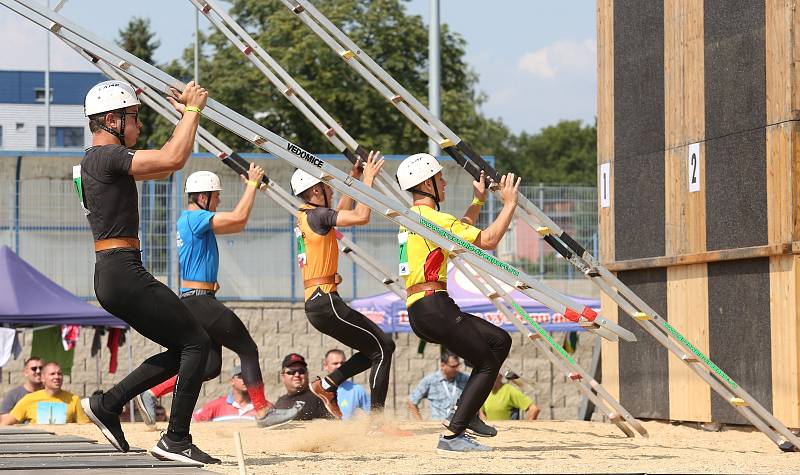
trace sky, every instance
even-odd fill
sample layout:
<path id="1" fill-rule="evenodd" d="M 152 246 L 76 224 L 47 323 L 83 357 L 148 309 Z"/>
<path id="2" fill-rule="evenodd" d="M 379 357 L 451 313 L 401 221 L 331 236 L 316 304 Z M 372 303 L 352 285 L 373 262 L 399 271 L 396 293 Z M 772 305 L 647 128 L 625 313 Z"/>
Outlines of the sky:
<path id="1" fill-rule="evenodd" d="M 596 9 L 594 1 L 505 0 L 501 3 L 482 0 L 440 0 L 440 21 L 463 36 L 467 42 L 466 61 L 479 74 L 479 89 L 488 96 L 482 110 L 486 116 L 501 119 L 516 133 L 524 131 L 534 133 L 563 119 L 580 119 L 593 124 L 596 113 Z M 61 13 L 79 25 L 108 40 L 117 39 L 119 30 L 134 16 L 147 17 L 161 44 L 154 58 L 161 64 L 177 57 L 191 43 L 194 31 L 194 8 L 188 1 L 168 0 L 138 0 L 134 2 L 102 2 L 107 7 L 99 8 L 97 0 L 69 0 Z M 44 70 L 46 62 L 46 34 L 44 30 L 4 7 L 0 6 L 0 70 Z M 51 70 L 68 71 L 94 71 L 93 67 L 59 42 L 56 38 L 51 43 Z M 406 2 L 409 13 L 421 15 L 427 24 L 430 0 L 411 0 Z M 201 15 L 199 28 L 207 30 L 212 26 Z M 54 6 L 58 0 L 49 0 Z"/>

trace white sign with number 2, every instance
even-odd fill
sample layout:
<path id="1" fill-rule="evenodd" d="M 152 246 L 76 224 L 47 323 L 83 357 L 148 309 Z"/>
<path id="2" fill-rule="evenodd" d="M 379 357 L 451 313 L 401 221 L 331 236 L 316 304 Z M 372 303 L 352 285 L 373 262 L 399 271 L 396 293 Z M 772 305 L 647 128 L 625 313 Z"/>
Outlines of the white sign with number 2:
<path id="1" fill-rule="evenodd" d="M 694 143 L 689 145 L 688 150 L 687 164 L 688 176 L 688 184 L 689 192 L 700 192 L 700 143 Z"/>

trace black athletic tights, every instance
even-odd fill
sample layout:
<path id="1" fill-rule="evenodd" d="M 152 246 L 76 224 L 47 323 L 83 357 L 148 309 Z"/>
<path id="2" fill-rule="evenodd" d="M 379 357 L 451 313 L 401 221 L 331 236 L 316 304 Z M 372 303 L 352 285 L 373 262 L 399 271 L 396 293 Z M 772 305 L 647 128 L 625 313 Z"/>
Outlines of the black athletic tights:
<path id="1" fill-rule="evenodd" d="M 258 348 L 247 329 L 234 312 L 210 295 L 184 297 L 181 300 L 206 331 L 211 340 L 208 358 L 204 373 L 204 380 L 208 380 L 218 377 L 221 371 L 221 347 L 223 346 L 235 352 L 241 360 L 242 377 L 246 387 L 263 386 L 263 382 L 258 353 Z"/>
<path id="2" fill-rule="evenodd" d="M 150 357 L 131 373 L 104 394 L 103 405 L 106 409 L 118 413 L 128 401 L 137 395 L 176 374 L 178 378 L 174 392 L 167 434 L 174 439 L 182 438 L 188 435 L 191 418 L 200 390 L 209 349 L 210 340 L 206 332 L 173 292 L 144 269 L 139 251 L 115 249 L 98 253 L 95 266 L 94 285 L 97 298 L 104 309 L 127 323 L 142 335 L 168 349 Z"/>
<path id="3" fill-rule="evenodd" d="M 337 386 L 348 379 L 371 368 L 369 383 L 371 394 L 371 409 L 379 409 L 384 407 L 388 388 L 391 362 L 395 346 L 394 341 L 373 322 L 362 314 L 348 307 L 336 292 L 330 293 L 323 292 L 318 288 L 305 303 L 306 316 L 315 329 L 358 351 L 327 377 Z"/>
<path id="4" fill-rule="evenodd" d="M 463 312 L 446 292 L 435 292 L 412 304 L 408 311 L 411 328 L 419 337 L 426 341 L 439 344 L 472 364 L 473 369 L 459 400 L 457 409 L 449 425 L 451 431 L 458 434 L 464 431 L 468 423 L 476 414 L 490 393 L 498 373 L 510 350 L 512 339 L 507 332 L 479 317 Z"/>

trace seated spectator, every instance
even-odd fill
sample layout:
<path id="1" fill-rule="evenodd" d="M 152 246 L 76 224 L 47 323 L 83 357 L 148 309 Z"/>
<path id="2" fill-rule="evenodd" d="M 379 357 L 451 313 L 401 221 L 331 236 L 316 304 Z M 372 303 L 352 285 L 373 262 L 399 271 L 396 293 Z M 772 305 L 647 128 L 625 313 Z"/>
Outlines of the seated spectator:
<path id="1" fill-rule="evenodd" d="M 9 413 L 0 416 L 0 425 L 10 425 L 24 422 L 39 423 L 54 423 L 50 421 L 38 421 L 41 408 L 43 413 L 55 414 L 56 422 L 58 419 L 58 413 L 65 414 L 65 419 L 56 423 L 62 422 L 71 423 L 88 423 L 89 421 L 80 404 L 80 397 L 62 389 L 63 377 L 59 363 L 49 362 L 42 368 L 44 388 L 26 395 L 19 401 Z"/>
<path id="2" fill-rule="evenodd" d="M 346 380 L 339 385 L 336 393 L 338 405 L 342 413 L 342 419 L 346 420 L 351 418 L 356 410 L 361 410 L 369 414 L 371 403 L 370 397 L 363 386 L 354 383 L 350 380 Z M 331 349 L 326 354 L 323 364 L 323 369 L 326 374 L 330 374 L 341 366 L 346 359 L 344 351 L 337 349 Z"/>
<path id="3" fill-rule="evenodd" d="M 426 375 L 419 383 L 409 396 L 408 407 L 411 414 L 416 420 L 423 420 L 418 406 L 422 400 L 427 398 L 430 409 L 430 420 L 443 420 L 447 418 L 450 410 L 457 402 L 468 380 L 468 375 L 459 371 L 461 364 L 460 358 L 451 352 L 443 351 L 440 357 L 440 367 L 439 371 Z"/>
<path id="4" fill-rule="evenodd" d="M 282 363 L 281 377 L 287 393 L 281 396 L 275 404 L 275 409 L 288 409 L 296 407 L 298 403 L 302 404 L 296 420 L 309 420 L 317 418 L 329 418 L 333 417 L 326 409 L 322 400 L 313 394 L 309 389 L 309 381 L 306 361 L 303 356 L 296 353 L 290 353 L 284 359 Z"/>
<path id="5" fill-rule="evenodd" d="M 524 420 L 535 420 L 538 416 L 540 412 L 539 407 L 532 403 L 534 402 L 517 388 L 508 383 L 504 383 L 502 375 L 498 374 L 492 390 L 481 408 L 481 415 L 487 420 L 511 420 L 513 410 L 518 410 L 521 417 L 523 411 L 527 411 Z"/>
<path id="6" fill-rule="evenodd" d="M 6 414 L 10 412 L 19 400 L 29 393 L 43 389 L 42 374 L 43 362 L 40 357 L 32 356 L 24 362 L 23 373 L 25 380 L 23 384 L 8 391 L 4 396 L 0 406 L 0 414 Z"/>
<path id="7" fill-rule="evenodd" d="M 227 395 L 213 400 L 207 403 L 193 414 L 194 421 L 216 421 L 243 420 L 255 420 L 256 413 L 246 387 L 242 378 L 240 366 L 235 366 L 232 371 L 231 384 L 231 390 Z"/>

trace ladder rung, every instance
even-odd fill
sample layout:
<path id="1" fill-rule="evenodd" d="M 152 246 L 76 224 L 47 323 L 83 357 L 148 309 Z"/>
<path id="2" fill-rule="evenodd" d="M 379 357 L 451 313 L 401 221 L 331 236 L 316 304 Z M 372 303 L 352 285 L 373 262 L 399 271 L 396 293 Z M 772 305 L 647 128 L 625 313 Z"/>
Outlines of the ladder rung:
<path id="1" fill-rule="evenodd" d="M 615 412 L 613 412 L 608 416 L 610 421 L 614 422 L 622 420 L 622 419 L 621 415 L 620 415 Z"/>
<path id="2" fill-rule="evenodd" d="M 389 100 L 394 104 L 398 104 L 404 101 L 400 95 L 395 95 Z"/>
<path id="3" fill-rule="evenodd" d="M 349 60 L 353 58 L 355 56 L 354 55 L 353 51 L 349 50 L 345 50 L 345 51 L 340 52 L 341 57 L 346 60 Z"/>
<path id="4" fill-rule="evenodd" d="M 253 142 L 257 145 L 260 145 L 267 141 L 262 137 L 258 135 L 256 135 L 250 140 Z"/>
<path id="5" fill-rule="evenodd" d="M 117 65 L 118 68 L 122 70 L 127 71 L 130 67 L 130 63 L 127 62 L 127 61 L 121 60 Z"/>
<path id="6" fill-rule="evenodd" d="M 523 282 L 519 281 L 516 281 L 513 286 L 519 290 L 521 290 L 530 289 L 531 287 L 527 284 Z"/>
<path id="7" fill-rule="evenodd" d="M 529 332 L 528 337 L 531 340 L 535 340 L 541 338 L 541 335 L 537 333 L 530 333 Z"/>
<path id="8" fill-rule="evenodd" d="M 570 374 L 569 372 L 569 378 L 574 381 L 578 381 L 582 379 L 582 377 L 579 373 L 575 372 L 571 372 Z"/>
<path id="9" fill-rule="evenodd" d="M 682 360 L 687 363 L 698 363 L 699 361 L 695 356 L 688 354 L 683 354 L 681 357 Z"/>
<path id="10" fill-rule="evenodd" d="M 387 209 L 383 214 L 388 217 L 392 218 L 400 215 L 400 212 L 397 211 L 392 209 Z"/>
<path id="11" fill-rule="evenodd" d="M 218 158 L 220 159 L 224 159 L 228 157 L 228 154 L 224 152 L 219 152 L 217 155 Z"/>
<path id="12" fill-rule="evenodd" d="M 209 4 L 205 3 L 203 3 L 201 12 L 205 14 L 210 13 L 211 7 Z"/>
<path id="13" fill-rule="evenodd" d="M 638 312 L 633 315 L 634 319 L 638 321 L 645 321 L 652 320 L 652 318 L 643 312 Z"/>
<path id="14" fill-rule="evenodd" d="M 737 397 L 731 397 L 733 398 L 729 399 L 729 403 L 734 406 L 741 407 L 745 407 L 750 405 L 746 401 L 741 398 Z"/>
<path id="15" fill-rule="evenodd" d="M 62 26 L 61 24 L 55 22 L 51 22 L 49 28 L 50 31 L 57 34 L 61 30 Z"/>
<path id="16" fill-rule="evenodd" d="M 388 278 L 384 278 L 382 281 L 382 283 L 386 285 L 391 284 L 395 282 L 393 279 Z"/>
<path id="17" fill-rule="evenodd" d="M 325 133 L 328 137 L 332 137 L 336 135 L 336 131 L 332 128 L 329 128 Z"/>
<path id="18" fill-rule="evenodd" d="M 346 246 L 342 248 L 342 252 L 346 254 L 352 252 L 352 248 Z"/>
<path id="19" fill-rule="evenodd" d="M 294 89 L 290 87 L 289 87 L 283 91 L 283 94 L 288 97 L 289 96 L 294 95 L 295 93 Z"/>
<path id="20" fill-rule="evenodd" d="M 292 10 L 296 15 L 305 11 L 304 7 L 301 5 L 297 5 Z"/>
<path id="21" fill-rule="evenodd" d="M 455 146 L 454 145 L 454 144 L 450 139 L 446 139 L 446 138 L 439 142 L 439 147 L 443 149 L 447 148 Z"/>
<path id="22" fill-rule="evenodd" d="M 548 236 L 552 233 L 549 227 L 545 226 L 540 226 L 542 227 L 537 227 L 536 231 L 543 237 Z"/>
<path id="23" fill-rule="evenodd" d="M 585 320 L 586 319 L 582 319 L 577 322 L 576 323 L 583 328 L 599 328 L 599 325 L 595 324 L 594 322 Z"/>
<path id="24" fill-rule="evenodd" d="M 334 178 L 331 174 L 327 173 L 323 173 L 320 177 L 320 180 L 325 181 L 330 181 L 334 179 Z"/>
<path id="25" fill-rule="evenodd" d="M 246 55 L 248 55 L 252 53 L 253 52 L 253 48 L 248 45 L 246 45 L 242 48 L 242 52 Z"/>
<path id="26" fill-rule="evenodd" d="M 487 298 L 491 300 L 497 299 L 500 295 L 496 292 L 493 291 L 487 295 Z"/>
<path id="27" fill-rule="evenodd" d="M 452 245 L 449 249 L 450 254 L 460 254 L 466 252 L 466 249 L 460 246 L 456 245 Z"/>

